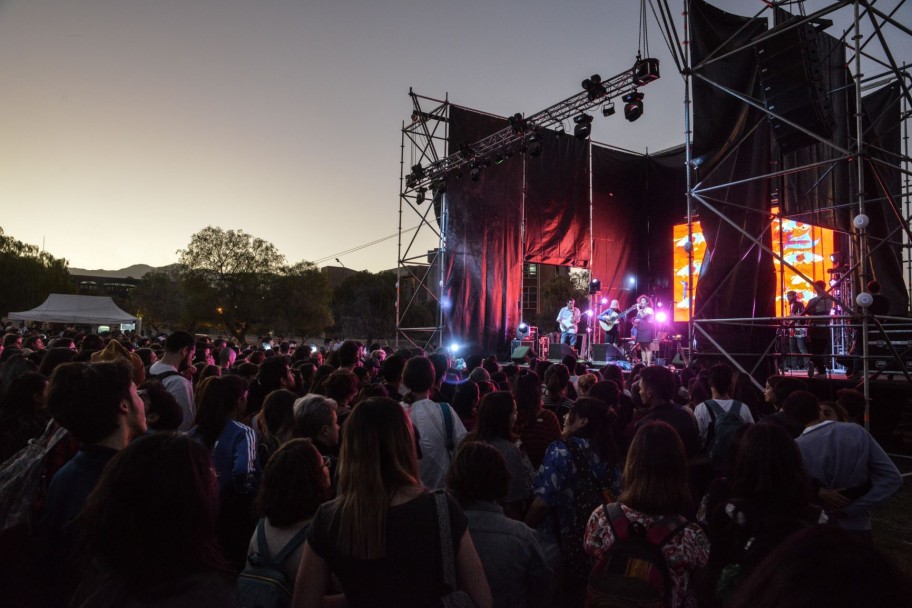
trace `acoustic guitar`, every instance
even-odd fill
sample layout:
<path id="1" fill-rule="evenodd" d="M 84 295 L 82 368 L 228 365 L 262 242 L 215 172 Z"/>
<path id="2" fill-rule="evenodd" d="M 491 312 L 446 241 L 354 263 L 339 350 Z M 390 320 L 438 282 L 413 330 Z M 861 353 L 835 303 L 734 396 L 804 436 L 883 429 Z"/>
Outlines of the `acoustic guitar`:
<path id="1" fill-rule="evenodd" d="M 625 316 L 636 308 L 637 304 L 636 303 L 622 312 L 616 312 L 604 313 L 598 317 L 599 324 L 604 331 L 610 331 L 618 322 L 620 318 Z"/>

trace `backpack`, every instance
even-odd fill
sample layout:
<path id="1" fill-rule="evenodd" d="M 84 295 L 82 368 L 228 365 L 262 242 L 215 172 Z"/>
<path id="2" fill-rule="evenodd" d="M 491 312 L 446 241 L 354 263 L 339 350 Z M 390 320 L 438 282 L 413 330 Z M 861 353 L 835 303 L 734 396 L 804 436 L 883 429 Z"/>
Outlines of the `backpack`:
<path id="1" fill-rule="evenodd" d="M 745 405 L 734 399 L 728 413 L 715 401 L 710 399 L 705 402 L 712 421 L 712 432 L 707 441 L 707 451 L 713 465 L 718 468 L 723 464 L 727 456 L 734 432 L 746 423 L 740 415 L 741 408 Z"/>
<path id="2" fill-rule="evenodd" d="M 675 536 L 687 526 L 688 520 L 682 516 L 667 516 L 661 518 L 648 528 L 637 522 L 630 522 L 618 502 L 602 506 L 616 540 L 610 549 L 598 559 L 588 579 L 586 608 L 613 607 L 636 608 L 663 608 L 670 605 L 672 584 L 668 567 L 662 548 Z"/>
<path id="3" fill-rule="evenodd" d="M 304 526 L 274 557 L 270 559 L 265 537 L 265 520 L 261 519 L 257 526 L 257 551 L 250 555 L 248 559 L 249 563 L 239 575 L 237 580 L 236 597 L 239 608 L 290 608 L 294 581 L 289 581 L 281 569 L 281 563 L 304 543 L 309 524 Z"/>
<path id="4" fill-rule="evenodd" d="M 583 545 L 585 530 L 592 513 L 600 506 L 612 501 L 607 488 L 594 474 L 582 448 L 571 439 L 565 441 L 577 472 L 575 479 L 574 501 L 570 514 L 566 532 L 560 535 L 561 551 L 565 574 L 569 579 L 574 579 L 584 582 L 592 567 L 592 560 L 585 551 Z"/>
<path id="5" fill-rule="evenodd" d="M 181 375 L 180 371 L 170 370 L 157 374 L 149 375 L 149 379 L 153 379 L 162 382 L 167 378 L 173 376 L 177 375 Z"/>

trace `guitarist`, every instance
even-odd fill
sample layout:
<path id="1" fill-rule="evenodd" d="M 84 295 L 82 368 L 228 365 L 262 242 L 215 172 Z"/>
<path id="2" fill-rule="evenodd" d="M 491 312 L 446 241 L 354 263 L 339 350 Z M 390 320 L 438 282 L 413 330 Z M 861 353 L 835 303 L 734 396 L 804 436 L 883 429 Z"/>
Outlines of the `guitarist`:
<path id="1" fill-rule="evenodd" d="M 623 314 L 620 308 L 618 300 L 614 299 L 603 313 L 597 319 L 602 322 L 602 327 L 605 328 L 605 342 L 616 346 L 618 344 L 619 330 L 619 322 L 620 318 Z"/>
<path id="2" fill-rule="evenodd" d="M 576 336 L 579 322 L 581 315 L 581 311 L 575 307 L 575 301 L 572 297 L 567 300 L 566 306 L 561 309 L 557 316 L 556 321 L 560 324 L 561 335 L 560 342 L 575 347 Z"/>

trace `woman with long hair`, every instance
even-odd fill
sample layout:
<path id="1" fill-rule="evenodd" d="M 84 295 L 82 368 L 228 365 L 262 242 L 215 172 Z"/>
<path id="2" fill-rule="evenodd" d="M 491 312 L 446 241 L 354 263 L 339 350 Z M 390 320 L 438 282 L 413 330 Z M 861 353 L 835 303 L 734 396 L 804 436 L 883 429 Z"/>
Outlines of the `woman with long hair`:
<path id="1" fill-rule="evenodd" d="M 183 434 L 162 432 L 140 438 L 118 453 L 109 464 L 76 523 L 77 534 L 81 536 L 88 569 L 72 605 L 87 608 L 130 605 L 222 607 L 234 605 L 233 574 L 222 556 L 216 539 L 215 526 L 218 507 L 218 487 L 206 449 L 199 443 Z"/>
<path id="2" fill-rule="evenodd" d="M 512 390 L 517 406 L 516 432 L 519 436 L 530 462 L 535 470 L 540 466 L 549 445 L 560 437 L 561 431 L 560 422 L 553 412 L 544 409 L 542 403 L 542 394 L 540 378 L 534 371 L 522 371 L 513 378 Z"/>
<path id="3" fill-rule="evenodd" d="M 690 572 L 704 566 L 708 559 L 710 544 L 705 534 L 698 524 L 688 522 L 682 515 L 691 509 L 691 498 L 687 475 L 687 459 L 683 444 L 675 429 L 665 422 L 658 421 L 645 424 L 636 432 L 629 449 L 623 475 L 624 488 L 617 502 L 594 510 L 585 529 L 584 548 L 595 561 L 609 551 L 617 540 L 608 514 L 617 508 L 631 524 L 636 522 L 648 530 L 661 522 L 676 520 L 680 528 L 660 547 L 668 568 L 671 588 L 668 604 L 670 608 L 694 605 L 695 598 L 690 583 Z"/>
<path id="4" fill-rule="evenodd" d="M 202 443 L 210 452 L 213 466 L 217 474 L 220 502 L 218 525 L 218 536 L 227 557 L 238 572 L 243 568 L 248 540 L 255 524 L 251 511 L 252 502 L 256 494 L 260 472 L 258 464 L 256 435 L 252 428 L 238 421 L 243 415 L 246 407 L 247 387 L 246 381 L 235 375 L 208 378 L 196 414 L 195 425 L 188 434 Z"/>
<path id="5" fill-rule="evenodd" d="M 450 591 L 443 582 L 435 495 L 428 492 L 420 483 L 414 439 L 408 417 L 396 401 L 386 398 L 371 398 L 357 405 L 348 420 L 340 454 L 337 498 L 320 506 L 310 527 L 296 581 L 293 605 L 297 608 L 315 608 L 323 605 L 331 573 L 336 576 L 343 589 L 347 606 L 439 606 L 443 595 Z M 449 529 L 455 551 L 455 568 L 458 587 L 470 595 L 476 606 L 490 607 L 491 597 L 481 564 L 468 531 L 465 516 L 455 499 L 447 498 L 448 521 L 439 522 Z"/>
<path id="6" fill-rule="evenodd" d="M 618 490 L 619 460 L 611 425 L 612 416 L 603 400 L 581 397 L 566 416 L 562 438 L 549 445 L 533 486 L 534 498 L 524 521 L 531 527 L 538 527 L 545 542 L 560 547 L 562 566 L 558 579 L 562 594 L 569 598 L 567 605 L 576 605 L 585 593 L 585 585 L 588 569 L 581 563 L 586 561 L 582 546 L 583 533 L 590 511 L 603 502 L 605 494 L 616 495 Z M 598 488 L 597 496 L 592 496 L 589 488 Z M 548 519 L 549 513 L 557 516 Z"/>
<path id="7" fill-rule="evenodd" d="M 568 394 L 570 386 L 570 371 L 564 364 L 556 364 L 549 367 L 546 372 L 544 377 L 545 385 L 545 392 L 543 400 L 543 407 L 551 411 L 560 419 L 570 411 L 574 401 Z"/>
<path id="8" fill-rule="evenodd" d="M 511 477 L 507 492 L 501 503 L 506 515 L 514 519 L 522 519 L 531 493 L 530 478 L 531 464 L 526 465 L 520 448 L 517 444 L 518 439 L 513 431 L 517 415 L 516 403 L 511 393 L 504 391 L 498 391 L 486 394 L 479 404 L 477 428 L 467 436 L 464 441 L 480 441 L 491 445 L 503 455 Z"/>

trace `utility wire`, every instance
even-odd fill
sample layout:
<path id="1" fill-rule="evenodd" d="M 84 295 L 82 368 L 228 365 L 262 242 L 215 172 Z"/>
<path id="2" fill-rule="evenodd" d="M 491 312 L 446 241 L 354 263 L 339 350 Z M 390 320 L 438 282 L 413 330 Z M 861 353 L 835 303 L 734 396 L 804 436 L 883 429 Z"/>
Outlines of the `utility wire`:
<path id="1" fill-rule="evenodd" d="M 400 233 L 399 232 L 347 250 L 329 255 L 323 258 L 311 262 L 316 265 L 334 260 L 334 259 L 366 248 L 383 242 L 398 236 Z M 412 232 L 418 229 L 418 225 L 404 230 L 401 232 L 404 233 Z"/>

